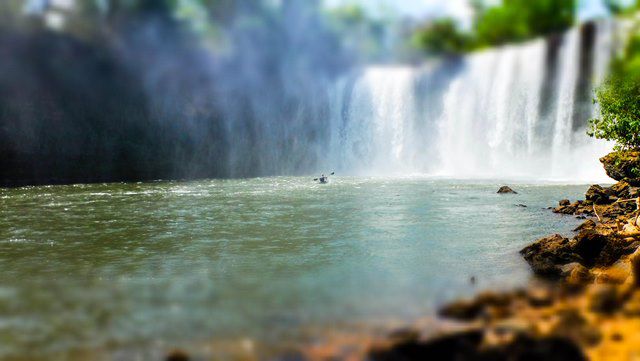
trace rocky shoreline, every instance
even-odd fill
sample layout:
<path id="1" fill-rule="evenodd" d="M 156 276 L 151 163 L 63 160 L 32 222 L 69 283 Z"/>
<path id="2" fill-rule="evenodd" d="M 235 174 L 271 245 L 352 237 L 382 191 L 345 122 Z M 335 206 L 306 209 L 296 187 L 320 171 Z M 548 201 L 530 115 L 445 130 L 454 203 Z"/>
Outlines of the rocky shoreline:
<path id="1" fill-rule="evenodd" d="M 382 339 L 368 342 L 355 353 L 344 353 L 345 346 L 324 348 L 323 352 L 303 351 L 301 357 L 307 359 L 421 360 L 625 360 L 640 357 L 640 229 L 638 218 L 640 205 L 640 152 L 614 152 L 601 159 L 607 174 L 618 182 L 610 187 L 592 185 L 585 194 L 585 199 L 576 201 L 561 200 L 552 212 L 584 219 L 583 223 L 575 229 L 575 235 L 569 238 L 556 234 L 541 238 L 520 251 L 536 276 L 532 282 L 524 288 L 506 292 L 485 292 L 469 300 L 458 300 L 442 307 L 437 314 L 441 320 L 450 324 L 437 334 L 424 335 L 418 327 L 399 330 Z"/>

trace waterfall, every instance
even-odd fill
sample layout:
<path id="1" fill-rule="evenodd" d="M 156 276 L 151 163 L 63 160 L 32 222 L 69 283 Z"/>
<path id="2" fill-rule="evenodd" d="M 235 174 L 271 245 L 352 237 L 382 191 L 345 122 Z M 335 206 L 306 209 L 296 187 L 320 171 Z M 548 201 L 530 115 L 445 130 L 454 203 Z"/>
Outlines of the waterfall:
<path id="1" fill-rule="evenodd" d="M 497 178 L 602 181 L 607 179 L 597 158 L 610 150 L 612 144 L 586 136 L 587 120 L 597 111 L 591 103 L 592 87 L 602 81 L 615 48 L 615 22 L 603 20 L 544 39 L 482 51 L 454 60 L 434 62 L 421 66 L 392 67 L 374 66 L 340 80 L 334 87 L 331 108 L 329 151 L 323 156 L 328 164 L 344 173 L 371 174 L 399 174 L 416 173 L 458 178 Z"/>

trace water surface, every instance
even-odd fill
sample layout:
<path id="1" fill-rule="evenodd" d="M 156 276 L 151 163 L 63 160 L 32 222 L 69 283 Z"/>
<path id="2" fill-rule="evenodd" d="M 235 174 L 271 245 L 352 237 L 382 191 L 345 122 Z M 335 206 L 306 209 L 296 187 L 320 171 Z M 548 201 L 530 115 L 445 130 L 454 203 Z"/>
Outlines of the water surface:
<path id="1" fill-rule="evenodd" d="M 556 215 L 545 209 L 563 198 L 578 199 L 587 186 L 536 185 L 516 184 L 519 195 L 496 195 L 499 182 L 448 181 L 418 178 L 334 178 L 329 185 L 318 185 L 305 178 L 261 178 L 263 179 L 52 186 L 0 190 L 0 356 L 25 355 L 41 358 L 87 348 L 111 350 L 127 347 L 172 346 L 207 340 L 242 338 L 273 346 L 300 336 L 303 328 L 340 329 L 388 320 L 407 320 L 427 314 L 444 301 L 478 291 L 469 285 L 469 278 L 476 275 L 480 289 L 523 285 L 531 273 L 516 252 L 536 238 L 554 232 L 567 233 L 578 221 L 572 217 Z"/>

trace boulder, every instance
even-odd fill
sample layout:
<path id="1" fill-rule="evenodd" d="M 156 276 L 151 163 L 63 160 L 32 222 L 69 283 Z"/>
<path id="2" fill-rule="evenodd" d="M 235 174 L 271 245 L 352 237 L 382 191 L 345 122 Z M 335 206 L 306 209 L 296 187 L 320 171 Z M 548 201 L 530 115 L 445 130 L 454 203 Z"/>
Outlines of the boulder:
<path id="1" fill-rule="evenodd" d="M 566 199 L 562 199 L 564 200 L 559 201 L 559 206 L 567 206 L 571 204 L 570 200 Z"/>
<path id="2" fill-rule="evenodd" d="M 608 176 L 618 181 L 624 181 L 633 186 L 640 186 L 640 151 L 617 151 L 608 154 L 600 159 Z"/>
<path id="3" fill-rule="evenodd" d="M 625 198 L 623 199 L 629 198 L 631 197 L 631 193 L 632 187 L 626 182 L 624 181 L 620 181 L 610 187 L 609 189 L 612 194 L 619 198 Z M 637 193 L 637 188 L 633 187 L 634 193 Z"/>
<path id="4" fill-rule="evenodd" d="M 580 262 L 581 258 L 573 251 L 571 242 L 566 238 L 558 234 L 542 238 L 521 250 L 520 253 L 529 264 L 534 272 L 536 274 L 541 276 L 556 277 L 560 276 L 562 272 L 561 266 L 573 262 Z"/>
<path id="5" fill-rule="evenodd" d="M 582 265 L 576 262 L 562 266 L 562 271 L 566 281 L 570 285 L 578 286 L 580 285 L 584 285 L 592 282 L 594 278 L 590 271 Z"/>
<path id="6" fill-rule="evenodd" d="M 594 229 L 583 229 L 575 236 L 573 246 L 573 251 L 580 256 L 583 266 L 592 267 L 600 260 L 600 256 L 608 241 L 607 236 L 604 235 L 598 232 Z"/>
<path id="7" fill-rule="evenodd" d="M 518 193 L 509 187 L 507 186 L 501 186 L 497 192 L 499 194 L 516 194 Z"/>
<path id="8" fill-rule="evenodd" d="M 595 221 L 591 220 L 587 220 L 573 230 L 576 231 L 580 231 L 586 229 L 595 229 L 597 225 L 596 225 Z"/>
<path id="9" fill-rule="evenodd" d="M 596 204 L 609 204 L 614 202 L 616 200 L 610 198 L 610 190 L 606 189 L 599 185 L 592 185 L 587 191 L 585 195 L 587 201 L 590 201 Z"/>
<path id="10" fill-rule="evenodd" d="M 570 204 L 568 205 L 560 205 L 552 210 L 554 211 L 552 212 L 557 213 L 569 215 L 572 215 L 576 213 L 578 209 L 578 205 L 576 204 Z"/>
<path id="11" fill-rule="evenodd" d="M 630 242 L 615 236 L 616 235 L 602 233 L 596 229 L 582 229 L 574 238 L 572 250 L 577 254 L 582 261 L 581 262 L 584 266 L 591 267 L 595 266 L 602 267 L 607 267 L 612 265 L 619 260 L 622 256 L 630 254 L 634 252 L 639 245 L 635 242 Z"/>

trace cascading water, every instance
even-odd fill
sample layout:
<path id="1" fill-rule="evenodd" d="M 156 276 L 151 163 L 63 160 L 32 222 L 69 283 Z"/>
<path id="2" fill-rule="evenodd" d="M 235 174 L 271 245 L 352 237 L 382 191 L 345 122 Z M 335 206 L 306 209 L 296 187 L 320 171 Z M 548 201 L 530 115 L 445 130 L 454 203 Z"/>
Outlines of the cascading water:
<path id="1" fill-rule="evenodd" d="M 560 36 L 480 52 L 452 61 L 428 64 L 422 67 L 370 67 L 358 74 L 341 80 L 335 88 L 332 104 L 330 152 L 326 162 L 342 172 L 364 174 L 416 173 L 463 178 L 508 178 L 594 181 L 607 179 L 597 159 L 612 147 L 606 142 L 589 138 L 585 133 L 588 117 L 595 113 L 590 97 L 592 87 L 604 78 L 609 61 L 615 49 L 615 22 L 602 21 L 571 30 Z"/>

